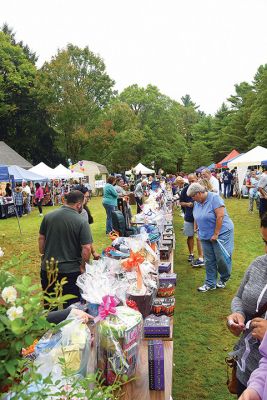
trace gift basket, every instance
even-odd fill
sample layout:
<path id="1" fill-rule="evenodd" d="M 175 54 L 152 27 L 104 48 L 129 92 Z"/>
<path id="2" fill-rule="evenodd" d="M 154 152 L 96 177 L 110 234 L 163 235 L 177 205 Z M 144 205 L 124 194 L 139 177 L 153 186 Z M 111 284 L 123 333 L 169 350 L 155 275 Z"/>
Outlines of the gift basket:
<path id="1" fill-rule="evenodd" d="M 134 301 L 144 318 L 149 314 L 151 309 L 153 298 L 155 297 L 157 289 L 157 274 L 155 269 L 153 265 L 149 261 L 145 261 L 144 257 L 139 253 L 134 253 L 132 250 L 129 258 L 121 262 L 123 268 L 126 272 L 126 276 L 135 276 L 127 290 L 126 297 L 130 300 Z"/>
<path id="2" fill-rule="evenodd" d="M 61 379 L 62 375 L 76 376 L 86 376 L 90 362 L 94 363 L 90 355 L 91 336 L 89 328 L 78 318 L 73 319 L 67 318 L 66 320 L 67 324 L 60 328 L 60 330 L 54 334 L 49 330 L 39 341 L 36 345 L 34 351 L 36 358 L 34 362 L 38 372 L 44 379 L 51 374 L 53 381 L 56 382 L 56 380 Z"/>
<path id="3" fill-rule="evenodd" d="M 111 310 L 106 309 L 107 316 L 102 315 L 97 325 L 97 344 L 97 366 L 102 372 L 105 383 L 109 385 L 113 383 L 116 379 L 124 377 L 130 378 L 135 376 L 138 358 L 138 353 L 142 331 L 142 315 L 137 311 L 131 308 L 123 306 L 119 306 Z"/>
<path id="4" fill-rule="evenodd" d="M 125 304 L 126 298 L 126 292 L 129 285 L 128 281 L 125 276 L 121 271 L 120 262 L 117 260 L 105 258 L 102 260 L 95 261 L 92 265 L 86 265 L 86 272 L 80 275 L 77 280 L 76 284 L 80 288 L 82 297 L 86 302 L 88 306 L 88 313 L 93 316 L 97 316 L 99 307 L 105 296 L 113 296 L 121 303 Z"/>

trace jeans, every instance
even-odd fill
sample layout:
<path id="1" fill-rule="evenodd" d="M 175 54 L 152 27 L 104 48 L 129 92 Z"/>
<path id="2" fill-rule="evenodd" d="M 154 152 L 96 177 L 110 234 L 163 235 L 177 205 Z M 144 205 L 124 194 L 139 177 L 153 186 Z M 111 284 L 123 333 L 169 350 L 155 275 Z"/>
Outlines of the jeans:
<path id="1" fill-rule="evenodd" d="M 267 213 L 267 199 L 261 198 L 260 197 L 260 201 L 259 214 L 261 218 L 266 211 Z"/>
<path id="2" fill-rule="evenodd" d="M 239 398 L 244 391 L 245 391 L 247 387 L 244 385 L 237 379 L 237 397 Z"/>
<path id="3" fill-rule="evenodd" d="M 253 211 L 253 207 L 254 201 L 255 199 L 257 209 L 259 210 L 259 206 L 260 200 L 259 202 L 259 197 L 249 197 L 249 211 L 253 212 L 251 211 Z"/>
<path id="4" fill-rule="evenodd" d="M 23 205 L 16 205 L 17 213 L 19 217 L 22 217 L 23 213 Z"/>
<path id="5" fill-rule="evenodd" d="M 25 204 L 24 209 L 26 214 L 30 214 L 31 210 L 30 197 L 30 195 L 27 195 Z"/>
<path id="6" fill-rule="evenodd" d="M 113 212 L 116 208 L 116 207 L 111 205 L 105 204 L 103 202 L 104 209 L 105 207 L 107 217 L 106 222 L 106 234 L 110 233 L 112 230 L 113 229 L 112 224 L 112 210 Z"/>
<path id="7" fill-rule="evenodd" d="M 224 183 L 224 198 L 229 198 L 231 194 L 231 184 L 229 183 Z"/>
<path id="8" fill-rule="evenodd" d="M 78 286 L 76 285 L 76 281 L 78 277 L 81 273 L 80 272 L 66 273 L 58 273 L 57 280 L 57 281 L 47 289 L 48 283 L 47 274 L 46 270 L 41 270 L 41 283 L 43 291 L 47 290 L 47 292 L 53 294 L 55 285 L 58 281 L 60 283 L 61 279 L 66 277 L 67 278 L 67 282 L 63 287 L 63 293 L 61 294 L 65 295 L 70 294 L 76 296 L 75 298 L 66 301 L 63 306 L 64 309 L 69 307 L 72 304 L 78 301 L 79 301 L 80 296 L 80 292 Z M 46 309 L 49 308 L 49 303 L 45 301 L 44 302 L 44 306 Z M 58 308 L 53 308 L 54 311 Z"/>
<path id="9" fill-rule="evenodd" d="M 206 278 L 205 283 L 211 287 L 215 287 L 217 282 L 217 276 L 219 273 L 221 281 L 225 282 L 229 279 L 231 274 L 232 264 L 228 265 L 225 261 L 224 256 L 219 245 L 216 241 L 205 240 L 201 239 L 201 242 L 204 256 L 204 260 L 206 268 Z M 233 251 L 234 243 L 234 234 L 233 230 L 230 230 L 218 236 L 225 248 L 231 256 Z"/>

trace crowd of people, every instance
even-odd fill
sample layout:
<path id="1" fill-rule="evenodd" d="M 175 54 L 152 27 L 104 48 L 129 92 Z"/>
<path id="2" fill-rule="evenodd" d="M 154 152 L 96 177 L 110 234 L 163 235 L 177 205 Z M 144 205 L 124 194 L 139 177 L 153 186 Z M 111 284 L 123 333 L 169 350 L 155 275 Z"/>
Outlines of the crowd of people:
<path id="1" fill-rule="evenodd" d="M 70 183 L 66 181 L 58 180 L 51 183 L 46 182 L 42 183 L 29 181 L 22 180 L 22 183 L 16 183 L 14 189 L 12 189 L 11 184 L 7 183 L 3 191 L 2 196 L 9 202 L 14 201 L 14 203 L 18 217 L 26 216 L 31 213 L 32 207 L 37 206 L 41 218 L 43 215 L 43 206 L 62 205 L 65 201 L 65 195 L 71 191 L 78 183 L 77 181 Z M 87 183 L 83 184 L 87 189 L 91 199 L 92 193 L 91 186 Z"/>
<path id="2" fill-rule="evenodd" d="M 188 260 L 194 268 L 205 266 L 205 280 L 202 286 L 198 287 L 199 292 L 205 292 L 217 289 L 224 289 L 231 275 L 232 269 L 232 256 L 234 245 L 234 225 L 228 214 L 223 198 L 229 198 L 235 194 L 234 171 L 225 170 L 220 176 L 205 168 L 200 174 L 193 173 L 162 176 L 139 176 L 134 183 L 122 177 L 109 176 L 103 191 L 102 203 L 106 213 L 106 235 L 113 231 L 112 214 L 118 205 L 118 199 L 122 198 L 128 201 L 131 193 L 135 200 L 138 214 L 142 209 L 143 201 L 149 190 L 171 188 L 175 202 L 181 209 L 183 220 L 183 233 L 187 240 Z M 232 334 L 240 337 L 235 348 L 235 354 L 237 358 L 237 375 L 238 383 L 237 394 L 241 400 L 261 400 L 267 398 L 267 321 L 264 316 L 267 312 L 267 255 L 256 258 L 247 269 L 236 295 L 232 301 L 232 312 L 227 319 L 227 325 Z M 47 272 L 47 266 L 51 258 L 56 260 L 58 271 L 57 282 L 65 278 L 67 282 L 63 287 L 63 293 L 79 297 L 79 290 L 75 283 L 90 258 L 96 259 L 100 257 L 94 246 L 90 225 L 94 221 L 87 204 L 91 196 L 90 190 L 83 184 L 75 184 L 66 190 L 64 203 L 61 208 L 45 215 L 41 223 L 39 234 L 39 251 L 42 256 L 41 269 L 41 283 L 44 291 L 53 292 L 56 286 L 56 282 L 49 286 L 49 278 Z M 245 179 L 245 186 L 248 190 L 249 202 L 248 210 L 252 213 L 255 199 L 261 219 L 261 235 L 267 249 L 267 165 L 263 165 L 261 175 L 256 171 L 250 171 Z M 15 188 L 14 197 L 18 215 L 29 215 L 33 198 L 41 216 L 44 196 L 50 188 L 47 184 L 42 186 L 38 183 L 31 185 L 22 181 L 22 185 Z M 68 308 L 76 299 L 76 297 L 67 301 L 64 307 Z M 6 194 L 12 196 L 10 185 L 6 184 Z M 195 243 L 197 248 L 197 257 L 194 251 Z"/>
<path id="3" fill-rule="evenodd" d="M 223 188 L 217 176 L 204 169 L 198 177 L 194 172 L 188 175 L 187 180 L 179 178 L 176 180 L 180 206 L 184 220 L 183 232 L 187 239 L 187 244 L 189 253 L 188 260 L 194 267 L 205 266 L 206 279 L 203 286 L 199 287 L 197 291 L 204 292 L 216 289 L 224 289 L 231 275 L 232 265 L 232 256 L 234 244 L 234 226 L 227 212 L 222 196 L 229 199 L 233 194 L 231 186 L 233 172 L 225 171 L 225 177 L 222 181 Z M 262 400 L 267 399 L 267 262 L 267 254 L 258 258 L 251 263 L 246 272 L 235 297 L 232 301 L 232 312 L 227 319 L 227 325 L 232 334 L 240 337 L 235 347 L 234 355 L 237 361 L 237 382 L 236 395 L 241 400 Z M 261 233 L 267 253 L 267 165 L 262 165 L 262 174 L 255 170 L 249 171 L 244 182 L 248 192 L 249 202 L 248 212 L 253 212 L 253 204 L 255 199 L 260 217 Z M 198 259 L 194 259 L 194 241 L 196 235 Z"/>

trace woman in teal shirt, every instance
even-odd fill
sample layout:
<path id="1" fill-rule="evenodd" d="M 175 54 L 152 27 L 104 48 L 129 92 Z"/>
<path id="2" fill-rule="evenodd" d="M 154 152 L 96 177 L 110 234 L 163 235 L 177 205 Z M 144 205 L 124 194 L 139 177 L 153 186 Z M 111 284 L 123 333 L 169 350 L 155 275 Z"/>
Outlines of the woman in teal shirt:
<path id="1" fill-rule="evenodd" d="M 104 208 L 105 208 L 107 217 L 106 222 L 106 234 L 110 233 L 112 230 L 112 211 L 114 211 L 117 207 L 117 202 L 118 194 L 114 186 L 117 179 L 113 176 L 109 176 L 106 185 L 104 186 L 103 195 L 103 201 L 102 201 Z"/>

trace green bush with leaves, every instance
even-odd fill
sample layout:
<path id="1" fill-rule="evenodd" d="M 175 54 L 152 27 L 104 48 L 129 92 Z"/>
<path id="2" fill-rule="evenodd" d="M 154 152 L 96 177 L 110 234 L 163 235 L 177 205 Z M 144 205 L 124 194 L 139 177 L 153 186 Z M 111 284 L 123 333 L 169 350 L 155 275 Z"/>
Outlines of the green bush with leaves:
<path id="1" fill-rule="evenodd" d="M 43 305 L 44 298 L 50 304 L 50 308 L 61 307 L 65 301 L 74 297 L 70 295 L 62 295 L 62 286 L 67 282 L 63 281 L 56 285 L 54 293 L 50 296 L 40 290 L 39 284 L 33 284 L 31 277 L 24 275 L 20 278 L 17 270 L 25 269 L 30 260 L 25 253 L 18 257 L 14 257 L 1 265 L 0 278 L 0 383 L 0 393 L 9 390 L 12 394 L 12 399 L 24 399 L 22 400 L 53 398 L 74 400 L 80 398 L 86 399 L 113 400 L 117 399 L 122 385 L 117 379 L 112 386 L 105 387 L 99 373 L 89 375 L 84 378 L 71 375 L 64 367 L 64 356 L 60 361 L 63 373 L 63 380 L 54 382 L 51 376 L 43 378 L 38 372 L 30 360 L 22 356 L 22 349 L 32 345 L 35 340 L 40 338 L 46 331 L 51 330 L 55 332 L 63 325 L 55 326 L 49 323 L 46 318 L 50 310 L 44 310 Z M 56 282 L 58 270 L 53 260 L 47 265 L 49 286 Z M 28 390 L 33 387 L 37 388 L 36 393 Z M 16 271 L 13 275 L 9 270 Z"/>

